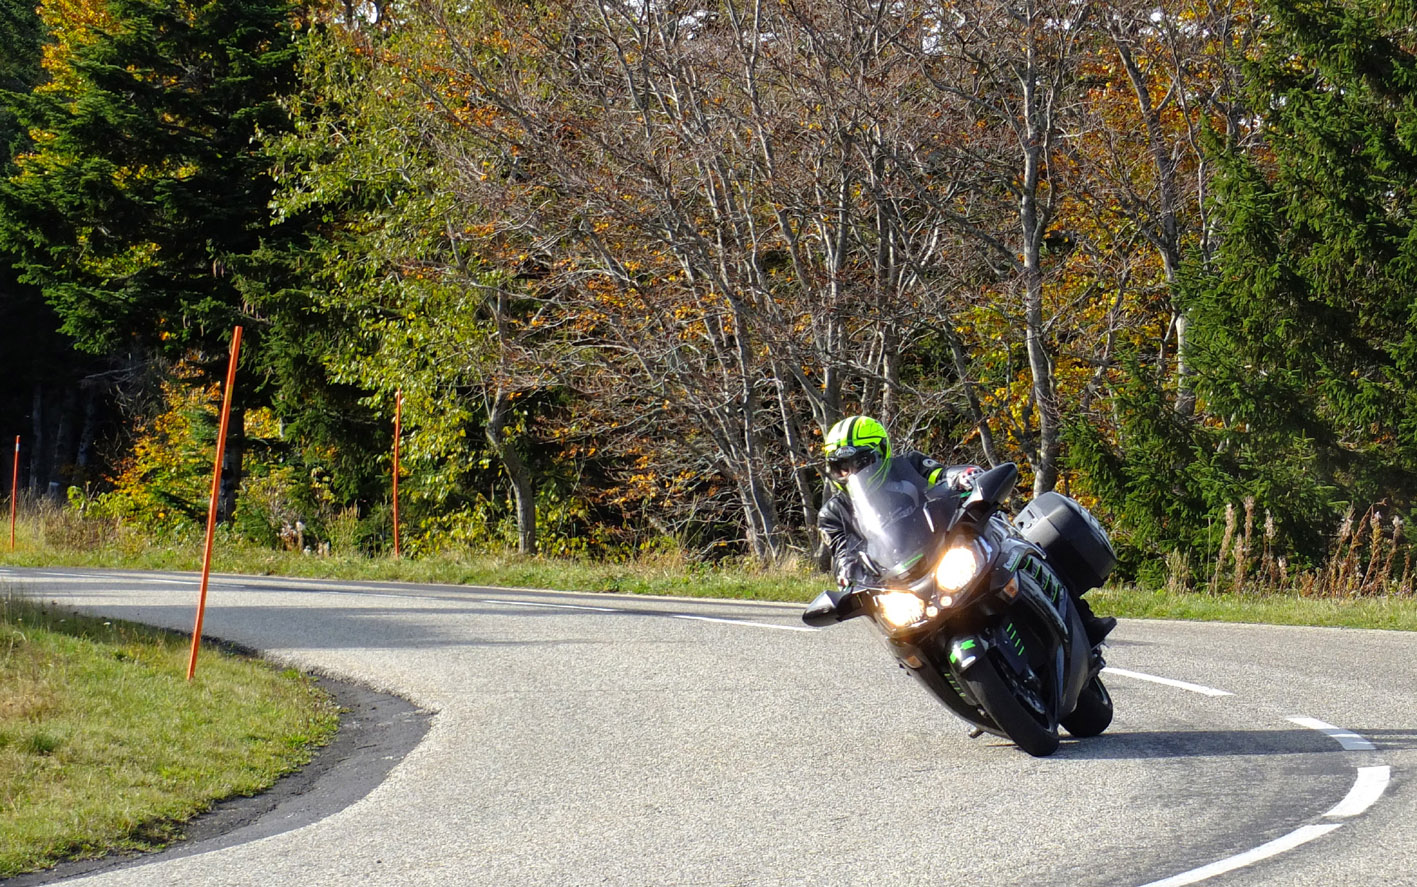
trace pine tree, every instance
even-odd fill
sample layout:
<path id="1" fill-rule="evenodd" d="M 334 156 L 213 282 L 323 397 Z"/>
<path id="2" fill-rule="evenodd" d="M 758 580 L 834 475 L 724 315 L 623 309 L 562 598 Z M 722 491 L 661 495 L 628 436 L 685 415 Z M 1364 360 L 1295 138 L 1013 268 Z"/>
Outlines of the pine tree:
<path id="1" fill-rule="evenodd" d="M 256 138 L 263 130 L 284 125 L 278 98 L 292 88 L 295 61 L 290 4 L 281 0 L 168 4 L 146 0 L 116 0 L 108 7 L 112 23 L 70 47 L 71 72 L 23 104 L 22 116 L 40 140 L 34 153 L 22 158 L 8 185 L 9 237 L 23 246 L 21 265 L 28 279 L 40 286 L 80 345 L 97 352 L 138 343 L 170 351 L 214 344 L 240 316 L 241 300 L 230 268 L 269 236 L 270 166 Z"/>
<path id="2" fill-rule="evenodd" d="M 87 398 L 93 398 L 93 389 L 80 386 L 82 377 L 94 369 L 94 358 L 74 354 L 71 341 L 56 332 L 59 322 L 36 288 L 20 282 L 14 256 L 0 248 L 0 377 L 6 381 L 0 389 L 0 436 L 8 442 L 15 433 L 23 436 L 22 466 L 30 493 L 49 491 L 50 485 L 81 482 L 92 449 L 85 444 L 93 437 L 96 414 Z M 19 0 L 0 0 L 0 180 L 13 172 L 15 153 L 30 148 L 27 131 L 13 110 L 15 103 L 45 81 L 41 61 L 45 30 L 32 4 Z"/>
<path id="3" fill-rule="evenodd" d="M 83 16 L 73 16 L 74 0 L 51 0 L 38 8 L 56 37 L 46 62 L 50 82 L 13 102 L 34 143 L 1 189 L 0 247 L 13 252 L 23 280 L 39 288 L 79 348 L 98 354 L 207 355 L 212 371 L 219 371 L 232 325 L 252 321 L 244 291 L 251 289 L 249 256 L 294 232 L 272 226 L 268 207 L 273 185 L 260 136 L 286 125 L 279 98 L 294 89 L 296 52 L 293 4 L 285 0 L 257 0 L 167 3 L 156 0 L 121 0 L 85 6 Z M 229 515 L 240 478 L 241 449 L 239 415 L 230 442 L 223 511 Z"/>
<path id="4" fill-rule="evenodd" d="M 1248 100 L 1263 121 L 1264 149 L 1258 152 L 1224 151 L 1215 193 L 1225 235 L 1213 267 L 1200 270 L 1190 293 L 1196 324 L 1197 364 L 1207 408 L 1225 426 L 1223 449 L 1235 461 L 1231 495 L 1253 494 L 1305 553 L 1318 555 L 1339 503 L 1411 505 L 1417 493 L 1417 307 L 1417 43 L 1411 29 L 1417 7 L 1411 0 L 1348 0 L 1324 4 L 1271 0 L 1264 53 L 1249 66 Z M 1315 506 L 1313 491 L 1326 491 L 1327 507 Z"/>

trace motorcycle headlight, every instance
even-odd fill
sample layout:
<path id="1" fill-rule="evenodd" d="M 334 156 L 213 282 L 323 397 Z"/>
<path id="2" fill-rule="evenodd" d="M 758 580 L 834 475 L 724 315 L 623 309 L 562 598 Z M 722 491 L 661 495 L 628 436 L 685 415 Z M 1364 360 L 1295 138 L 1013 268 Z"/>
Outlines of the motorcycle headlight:
<path id="1" fill-rule="evenodd" d="M 877 596 L 876 600 L 881 618 L 893 628 L 901 628 L 915 624 L 924 618 L 926 605 L 924 600 L 912 593 L 901 591 L 888 591 Z"/>
<path id="2" fill-rule="evenodd" d="M 972 581 L 982 568 L 984 560 L 983 553 L 976 543 L 971 542 L 951 547 L 945 552 L 935 571 L 936 582 L 942 590 L 954 592 L 962 589 Z"/>

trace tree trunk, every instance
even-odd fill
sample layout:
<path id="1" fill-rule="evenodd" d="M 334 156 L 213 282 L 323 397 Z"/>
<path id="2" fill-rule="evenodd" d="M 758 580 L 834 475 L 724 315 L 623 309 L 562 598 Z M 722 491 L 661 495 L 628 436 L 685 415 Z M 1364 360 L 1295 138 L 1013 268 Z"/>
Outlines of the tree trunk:
<path id="1" fill-rule="evenodd" d="M 78 389 L 71 385 L 65 389 L 57 421 L 50 457 L 51 473 L 49 488 L 50 497 L 57 501 L 62 501 L 74 479 L 74 457 L 78 402 Z"/>
<path id="2" fill-rule="evenodd" d="M 1033 459 L 1035 496 L 1053 490 L 1057 482 L 1057 462 L 1060 440 L 1058 411 L 1050 357 L 1044 339 L 1041 275 L 1036 267 L 1027 270 L 1025 308 L 1027 353 L 1030 367 L 1038 427 L 1038 442 Z"/>
<path id="3" fill-rule="evenodd" d="M 1023 80 L 1023 107 L 1026 138 L 1022 146 L 1024 163 L 1021 188 L 1019 217 L 1023 244 L 1023 266 L 1026 342 L 1038 428 L 1038 441 L 1033 458 L 1035 496 L 1052 490 L 1057 482 L 1057 463 L 1060 442 L 1059 419 L 1051 361 L 1046 342 L 1043 303 L 1042 251 L 1050 212 L 1050 198 L 1042 198 L 1044 167 L 1048 159 L 1047 148 L 1051 119 L 1048 113 L 1049 102 L 1039 93 L 1042 82 L 1035 45 L 1031 36 L 1027 54 L 1027 68 Z"/>
<path id="4" fill-rule="evenodd" d="M 512 483 L 518 531 L 518 552 L 524 555 L 536 555 L 538 548 L 535 496 L 531 473 L 515 448 L 509 444 L 504 447 L 500 457 Z"/>
<path id="5" fill-rule="evenodd" d="M 1195 416 L 1196 406 L 1193 372 L 1188 359 L 1189 351 L 1188 318 L 1184 310 L 1180 310 L 1176 319 L 1176 345 L 1177 393 L 1175 405 L 1175 412 L 1186 419 Z"/>
<path id="6" fill-rule="evenodd" d="M 947 323 L 944 327 L 956 373 L 963 388 L 973 421 L 979 436 L 981 448 L 989 467 L 997 466 L 1000 462 L 991 431 L 979 400 L 975 385 L 970 376 L 967 352 L 955 331 Z"/>
<path id="7" fill-rule="evenodd" d="M 815 531 L 816 507 L 812 481 L 815 474 L 813 470 L 814 459 L 811 445 L 803 440 L 800 424 L 797 417 L 791 408 L 789 390 L 793 383 L 791 377 L 780 364 L 774 366 L 779 404 L 789 456 L 792 462 L 792 474 L 803 513 L 803 527 L 810 532 Z"/>
<path id="8" fill-rule="evenodd" d="M 244 430 L 244 407 L 233 401 L 229 421 L 226 444 L 220 474 L 217 516 L 218 522 L 227 522 L 233 518 L 237 504 L 239 487 L 243 478 L 245 439 Z"/>
<path id="9" fill-rule="evenodd" d="M 92 461 L 93 447 L 97 432 L 98 400 L 92 385 L 84 384 L 83 389 L 84 406 L 83 411 L 83 421 L 76 449 L 75 461 L 76 469 L 76 478 L 79 483 L 87 483 L 89 479 L 89 467 Z"/>
<path id="10" fill-rule="evenodd" d="M 512 443 L 506 439 L 504 433 L 509 401 L 504 391 L 498 390 L 493 397 L 487 413 L 487 423 L 485 427 L 485 438 L 502 465 L 512 486 L 518 533 L 518 552 L 525 555 L 535 555 L 538 547 L 534 482 L 530 470 Z"/>
<path id="11" fill-rule="evenodd" d="M 31 417 L 32 429 L 32 439 L 30 443 L 30 466 L 29 493 L 32 499 L 45 494 L 44 486 L 47 482 L 44 460 L 46 437 L 44 423 L 44 397 L 42 383 L 36 382 L 33 388 Z"/>

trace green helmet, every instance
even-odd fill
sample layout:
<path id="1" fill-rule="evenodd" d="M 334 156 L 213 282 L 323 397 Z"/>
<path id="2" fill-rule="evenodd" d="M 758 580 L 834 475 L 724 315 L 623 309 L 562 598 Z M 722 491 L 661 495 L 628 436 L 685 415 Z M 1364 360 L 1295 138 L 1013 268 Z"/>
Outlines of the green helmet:
<path id="1" fill-rule="evenodd" d="M 877 462 L 884 462 L 890 458 L 890 444 L 887 432 L 881 422 L 866 416 L 853 416 L 836 423 L 825 436 L 824 449 L 830 475 L 834 483 L 838 483 L 854 472 Z"/>
<path id="2" fill-rule="evenodd" d="M 889 457 L 890 453 L 889 437 L 884 427 L 879 421 L 867 416 L 853 416 L 839 421 L 827 433 L 824 446 L 825 455 L 829 458 L 841 447 L 846 446 L 871 449 L 875 451 L 883 458 Z"/>

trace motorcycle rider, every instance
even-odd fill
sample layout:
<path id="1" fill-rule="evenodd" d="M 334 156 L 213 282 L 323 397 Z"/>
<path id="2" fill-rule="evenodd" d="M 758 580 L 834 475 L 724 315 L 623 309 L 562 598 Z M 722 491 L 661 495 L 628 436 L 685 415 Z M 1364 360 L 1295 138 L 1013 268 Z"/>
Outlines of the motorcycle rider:
<path id="1" fill-rule="evenodd" d="M 865 542 L 857 529 L 850 499 L 841 483 L 851 474 L 877 462 L 893 458 L 889 437 L 881 422 L 867 416 L 859 415 L 840 420 L 827 434 L 824 445 L 829 480 L 835 491 L 820 508 L 817 523 L 824 542 L 830 549 L 839 592 L 831 594 L 834 604 L 852 586 L 877 581 L 864 559 Z M 948 466 L 917 451 L 908 450 L 893 456 L 905 459 L 931 485 L 943 483 L 962 494 L 968 493 L 983 470 L 980 466 L 971 464 Z M 1098 645 L 1117 624 L 1114 617 L 1097 618 L 1079 592 L 1072 594 L 1091 645 Z"/>

